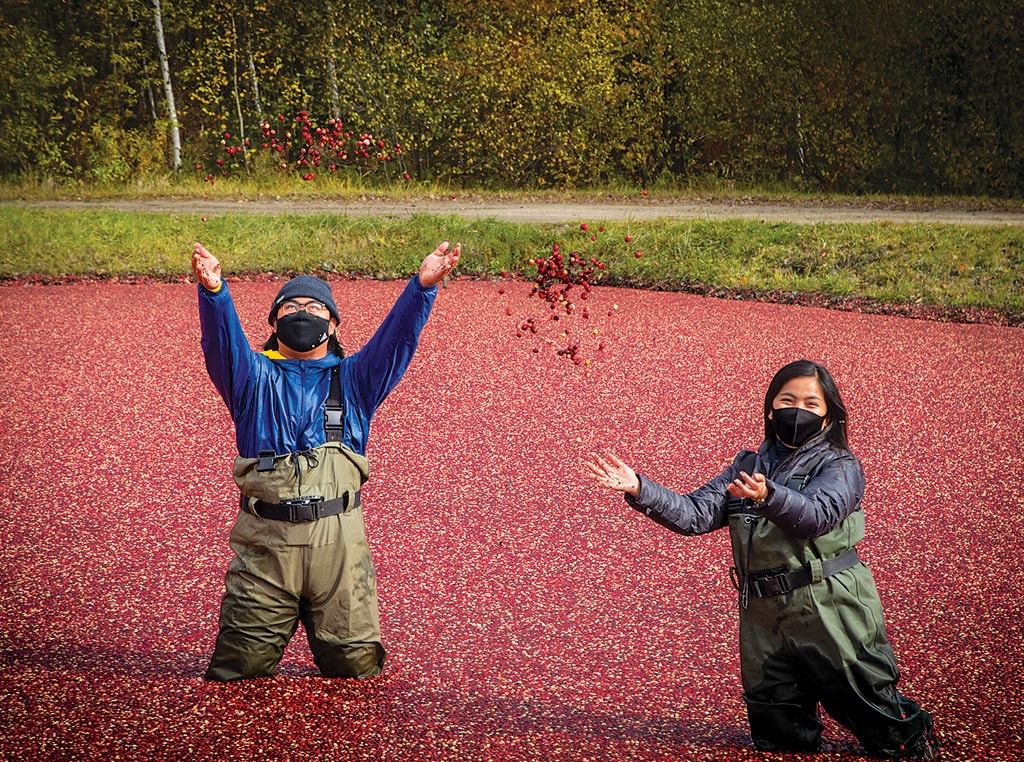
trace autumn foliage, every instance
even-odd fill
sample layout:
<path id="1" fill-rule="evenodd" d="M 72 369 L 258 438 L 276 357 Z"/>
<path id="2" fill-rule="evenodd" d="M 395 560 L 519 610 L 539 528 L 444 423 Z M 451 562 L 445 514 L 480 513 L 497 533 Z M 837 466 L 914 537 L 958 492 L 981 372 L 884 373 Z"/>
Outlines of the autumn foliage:
<path id="1" fill-rule="evenodd" d="M 343 0 L 297 5 L 279 0 L 184 0 L 163 3 L 163 26 L 185 155 L 182 169 L 218 176 L 281 170 L 281 162 L 260 158 L 266 123 L 303 117 L 317 129 L 373 136 L 370 158 L 353 154 L 324 168 L 289 155 L 286 169 L 313 180 L 332 169 L 383 182 L 443 182 L 500 188 L 573 188 L 621 182 L 654 186 L 706 177 L 819 190 L 968 193 L 1014 196 L 1024 193 L 1024 105 L 1020 50 L 1024 9 L 1016 0 L 934 3 L 900 0 L 879 6 L 866 0 L 759 2 L 732 0 L 594 0 L 353 3 Z M 0 133 L 6 137 L 0 165 L 4 177 L 123 181 L 168 168 L 168 111 L 157 57 L 151 2 L 46 3 L 41 0 L 0 0 Z M 236 153 L 224 155 L 223 134 L 232 134 Z"/>

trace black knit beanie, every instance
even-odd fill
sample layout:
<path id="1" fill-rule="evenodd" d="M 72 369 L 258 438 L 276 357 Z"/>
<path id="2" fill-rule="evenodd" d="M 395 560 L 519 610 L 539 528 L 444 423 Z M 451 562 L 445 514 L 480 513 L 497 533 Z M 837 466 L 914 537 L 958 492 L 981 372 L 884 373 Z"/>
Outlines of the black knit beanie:
<path id="1" fill-rule="evenodd" d="M 279 291 L 272 305 L 268 318 L 268 323 L 272 324 L 280 306 L 285 301 L 299 297 L 311 298 L 321 302 L 328 308 L 331 316 L 340 324 L 340 316 L 333 298 L 330 286 L 327 282 L 314 276 L 306 275 L 299 275 L 286 282 Z"/>

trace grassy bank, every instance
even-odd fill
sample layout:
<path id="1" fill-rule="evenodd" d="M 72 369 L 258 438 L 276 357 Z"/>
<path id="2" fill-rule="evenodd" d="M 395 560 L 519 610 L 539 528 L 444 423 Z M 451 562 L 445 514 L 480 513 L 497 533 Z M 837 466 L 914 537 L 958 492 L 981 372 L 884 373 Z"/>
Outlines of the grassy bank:
<path id="1" fill-rule="evenodd" d="M 187 274 L 191 242 L 201 240 L 222 259 L 227 273 L 272 272 L 330 272 L 385 278 L 406 276 L 438 241 L 448 239 L 464 243 L 462 274 L 499 278 L 502 272 L 533 276 L 528 259 L 548 256 L 556 242 L 565 251 L 584 251 L 608 263 L 598 282 L 668 288 L 704 288 L 747 292 L 810 293 L 833 297 L 1024 313 L 1024 230 L 1019 228 L 885 223 L 804 225 L 740 220 L 609 222 L 599 231 L 600 220 L 590 220 L 587 232 L 578 225 L 520 224 L 429 215 L 403 219 L 316 215 L 268 216 L 226 214 L 209 217 L 164 213 L 44 210 L 5 206 L 0 207 L 0 230 L 6 243 L 0 255 L 0 277 L 7 279 L 29 275 L 57 278 L 78 276 L 171 278 Z"/>

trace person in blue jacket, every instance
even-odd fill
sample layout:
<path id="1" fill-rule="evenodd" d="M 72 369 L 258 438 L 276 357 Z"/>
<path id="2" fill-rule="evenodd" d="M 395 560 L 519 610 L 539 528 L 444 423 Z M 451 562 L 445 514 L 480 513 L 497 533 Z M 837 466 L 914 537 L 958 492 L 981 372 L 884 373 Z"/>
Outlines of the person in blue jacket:
<path id="1" fill-rule="evenodd" d="M 895 689 L 900 674 L 886 634 L 881 605 L 871 572 L 859 558 L 856 544 L 863 539 L 865 526 L 862 504 L 865 482 L 861 463 L 848 447 L 846 409 L 832 375 L 821 365 L 804 359 L 783 366 L 770 382 L 764 401 L 764 439 L 756 452 L 744 449 L 720 475 L 693 491 L 683 495 L 640 475 L 614 454 L 592 455 L 586 462 L 588 473 L 598 484 L 624 493 L 627 503 L 662 525 L 683 535 L 697 535 L 729 527 L 734 565 L 731 570 L 739 601 L 741 675 L 753 743 L 758 750 L 812 752 L 818 748 L 822 728 L 818 705 L 853 733 L 872 756 L 902 759 L 934 759 L 939 752 L 930 714 Z"/>
<path id="2" fill-rule="evenodd" d="M 230 411 L 235 427 L 237 452 L 232 474 L 240 491 L 239 512 L 229 538 L 234 555 L 226 573 L 217 640 L 205 677 L 216 682 L 273 675 L 286 646 L 301 621 L 320 673 L 328 677 L 365 678 L 380 674 L 385 658 L 379 622 L 376 576 L 365 532 L 359 490 L 370 474 L 366 451 L 371 418 L 410 364 L 442 279 L 458 264 L 462 247 L 444 242 L 427 256 L 373 336 L 358 352 L 345 356 L 337 337 L 340 315 L 327 281 L 304 274 L 284 282 L 267 315 L 272 334 L 260 352 L 252 350 L 242 328 L 218 260 L 199 243 L 195 243 L 191 266 L 197 280 L 202 347 L 209 376 Z"/>

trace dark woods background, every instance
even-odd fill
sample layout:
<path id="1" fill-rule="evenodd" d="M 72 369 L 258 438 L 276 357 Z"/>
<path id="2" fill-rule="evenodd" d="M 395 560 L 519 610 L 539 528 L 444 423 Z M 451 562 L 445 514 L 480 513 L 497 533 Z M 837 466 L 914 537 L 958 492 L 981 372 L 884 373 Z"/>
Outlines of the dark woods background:
<path id="1" fill-rule="evenodd" d="M 316 0 L 0 0 L 0 171 L 7 180 L 122 182 L 173 170 L 210 176 L 291 170 L 306 156 L 295 117 L 305 111 L 307 129 L 374 139 L 362 164 L 337 151 L 333 162 L 337 171 L 356 171 L 372 181 L 438 181 L 492 188 L 569 188 L 621 183 L 671 186 L 709 176 L 745 183 L 812 190 L 965 194 L 1011 197 L 1024 195 L 1024 3 L 1018 0 L 474 0 L 376 3 Z M 276 151 L 261 124 L 282 134 L 295 129 L 294 144 Z"/>

